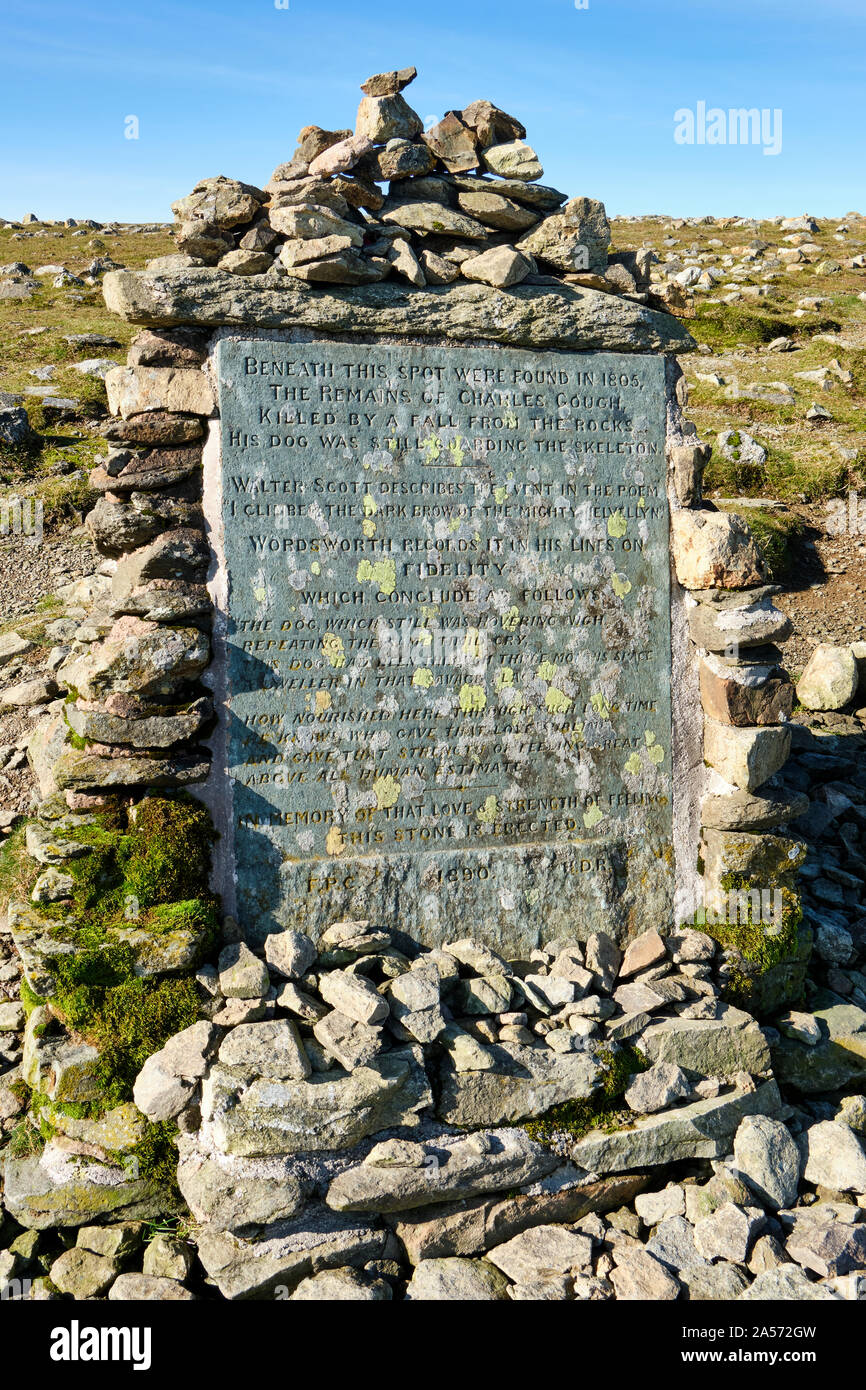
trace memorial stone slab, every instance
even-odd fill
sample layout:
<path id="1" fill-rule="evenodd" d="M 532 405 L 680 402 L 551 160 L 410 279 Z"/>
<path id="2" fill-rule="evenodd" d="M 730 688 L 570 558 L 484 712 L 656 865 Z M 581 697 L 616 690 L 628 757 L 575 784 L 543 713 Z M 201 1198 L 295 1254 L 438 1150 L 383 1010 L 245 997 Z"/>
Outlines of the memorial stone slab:
<path id="1" fill-rule="evenodd" d="M 222 850 L 240 922 L 253 943 L 288 925 L 316 936 L 335 920 L 367 917 L 431 945 L 471 933 L 506 954 L 523 954 L 544 939 L 604 930 L 621 938 L 669 921 L 672 891 L 671 661 L 664 362 L 660 356 L 292 340 L 287 336 L 221 339 L 217 351 L 221 435 L 218 640 L 226 709 L 223 756 L 230 810 Z"/>

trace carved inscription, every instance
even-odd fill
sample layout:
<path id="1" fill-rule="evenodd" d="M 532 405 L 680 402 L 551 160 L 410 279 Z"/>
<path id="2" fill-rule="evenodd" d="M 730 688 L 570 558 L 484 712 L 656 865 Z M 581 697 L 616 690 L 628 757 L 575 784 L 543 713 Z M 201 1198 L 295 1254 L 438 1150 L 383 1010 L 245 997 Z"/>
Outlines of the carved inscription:
<path id="1" fill-rule="evenodd" d="M 223 541 L 228 581 L 228 756 L 239 911 L 293 920 L 285 870 L 293 899 L 331 893 L 359 860 L 443 853 L 472 872 L 505 847 L 568 846 L 584 887 L 609 867 L 611 845 L 662 846 L 671 838 L 671 752 L 668 521 L 665 487 L 663 359 L 628 355 L 527 354 L 518 350 L 304 343 L 260 339 L 220 343 Z M 435 861 L 424 860 L 427 882 L 435 884 Z M 267 874 L 282 888 L 262 897 Z"/>

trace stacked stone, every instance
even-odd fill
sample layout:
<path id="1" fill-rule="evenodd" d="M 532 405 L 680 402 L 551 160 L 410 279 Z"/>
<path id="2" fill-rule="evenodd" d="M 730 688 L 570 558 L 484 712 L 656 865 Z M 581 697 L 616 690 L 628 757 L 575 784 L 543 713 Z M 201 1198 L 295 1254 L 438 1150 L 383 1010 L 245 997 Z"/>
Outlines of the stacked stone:
<path id="1" fill-rule="evenodd" d="M 544 171 L 520 121 L 483 99 L 448 114 L 428 131 L 401 93 L 417 75 L 413 67 L 372 77 L 364 83 L 354 131 L 304 127 L 291 160 L 277 167 L 264 190 L 223 177 L 201 180 L 190 195 L 174 204 L 180 257 L 166 257 L 150 263 L 150 271 L 212 266 L 235 274 L 322 284 L 365 285 L 394 276 L 416 287 L 449 285 L 461 278 L 500 288 L 558 280 L 646 300 L 652 252 L 619 254 L 608 263 L 610 230 L 603 204 L 588 198 L 572 198 L 538 182 Z"/>
<path id="2" fill-rule="evenodd" d="M 808 798 L 788 795 L 775 780 L 790 755 L 793 687 L 782 667 L 777 643 L 790 635 L 790 619 L 772 602 L 780 587 L 765 583 L 761 555 L 747 526 L 735 515 L 691 505 L 671 514 L 672 548 L 677 579 L 687 594 L 687 616 L 691 640 L 699 655 L 699 689 L 704 716 L 703 757 L 710 776 L 701 809 L 704 903 L 707 919 L 727 926 L 750 925 L 769 935 L 784 928 L 777 915 L 765 922 L 730 894 L 755 890 L 765 904 L 782 902 L 786 921 L 792 922 L 794 937 L 788 957 L 767 971 L 732 945 L 722 969 L 722 979 L 752 979 L 751 1006 L 761 1015 L 801 997 L 812 936 L 806 925 L 797 926 L 799 907 L 793 885 L 806 853 L 801 843 L 784 834 L 785 827 L 808 809 Z M 706 461 L 707 447 L 688 440 L 671 448 L 671 464 L 686 492 L 683 500 L 698 504 L 700 486 L 681 481 Z"/>
<path id="3" fill-rule="evenodd" d="M 99 808 L 109 793 L 132 794 L 136 789 L 181 787 L 206 778 L 210 759 L 197 741 L 212 717 L 212 703 L 199 681 L 210 659 L 211 604 L 205 583 L 209 560 L 201 504 L 201 462 L 205 420 L 215 405 L 202 365 L 206 349 L 203 335 L 181 331 L 140 333 L 129 350 L 128 367 L 114 367 L 106 376 L 110 410 L 116 418 L 105 426 L 109 454 L 91 472 L 90 484 L 101 496 L 86 522 L 97 551 L 108 558 L 103 592 L 97 594 L 86 624 L 79 627 L 56 680 L 72 694 L 62 713 L 40 731 L 30 757 L 46 770 L 42 794 L 62 791 L 71 810 Z"/>

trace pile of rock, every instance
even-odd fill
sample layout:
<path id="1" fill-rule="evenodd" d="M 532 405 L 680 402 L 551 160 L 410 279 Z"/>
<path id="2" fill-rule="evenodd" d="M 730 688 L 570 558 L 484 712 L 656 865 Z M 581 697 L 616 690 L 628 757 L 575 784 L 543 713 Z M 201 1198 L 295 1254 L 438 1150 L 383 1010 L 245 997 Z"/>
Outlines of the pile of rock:
<path id="1" fill-rule="evenodd" d="M 726 967 L 729 976 L 754 977 L 751 1004 L 762 1015 L 801 994 L 812 937 L 807 923 L 795 931 L 798 912 L 795 883 L 806 853 L 801 845 L 781 832 L 808 809 L 808 797 L 787 795 L 773 780 L 787 762 L 791 748 L 790 716 L 795 690 L 783 668 L 778 643 L 791 633 L 790 619 L 772 602 L 780 587 L 765 583 L 762 557 L 749 529 L 736 514 L 690 507 L 671 513 L 672 548 L 677 579 L 686 591 L 686 610 L 691 640 L 699 655 L 698 684 L 704 716 L 703 759 L 709 771 L 701 807 L 704 910 L 730 925 L 730 890 L 755 885 L 771 896 L 792 925 L 790 948 L 774 969 L 761 971 L 733 946 Z M 691 476 L 698 460 L 707 461 L 709 447 L 688 439 L 670 450 L 675 471 L 682 465 Z M 762 922 L 781 931 L 782 920 Z M 760 911 L 746 920 L 761 923 Z M 733 926 L 741 919 L 735 910 Z"/>
<path id="2" fill-rule="evenodd" d="M 62 1295 L 77 1300 L 108 1298 L 113 1301 L 159 1300 L 164 1301 L 191 1301 L 195 1297 L 183 1283 L 190 1273 L 195 1257 L 194 1247 L 188 1240 L 163 1233 L 152 1234 L 143 1223 L 130 1221 L 110 1226 L 85 1226 L 78 1229 L 74 1244 L 55 1256 L 49 1253 L 50 1238 L 35 1228 L 20 1233 L 0 1255 L 0 1286 L 8 1289 L 7 1297 L 49 1301 Z M 145 1244 L 148 1233 L 153 1237 Z"/>
<path id="3" fill-rule="evenodd" d="M 150 264 L 149 269 L 213 266 L 243 276 L 287 277 L 302 282 L 364 286 L 394 275 L 413 286 L 447 285 L 461 278 L 504 289 L 522 283 L 545 284 L 547 277 L 645 300 L 652 253 L 623 253 L 608 263 L 610 229 L 602 203 L 586 197 L 566 201 L 566 195 L 539 183 L 544 171 L 520 121 L 483 99 L 448 114 L 428 130 L 401 93 L 417 75 L 415 67 L 372 77 L 364 83 L 354 131 L 304 127 L 292 159 L 278 166 L 264 190 L 223 177 L 205 179 L 175 205 L 177 245 L 184 259 L 168 256 Z"/>
<path id="4" fill-rule="evenodd" d="M 211 601 L 205 583 L 209 556 L 201 504 L 201 460 L 205 421 L 215 402 L 201 366 L 206 351 L 203 335 L 179 330 L 170 336 L 148 331 L 139 335 L 130 351 L 131 367 L 111 369 L 107 378 L 110 406 L 117 417 L 104 426 L 109 452 L 90 473 L 90 485 L 100 496 L 86 523 L 97 551 L 106 558 L 91 581 L 86 622 L 75 624 L 54 677 L 59 689 L 74 689 L 77 699 L 52 712 L 35 731 L 28 748 L 44 799 L 62 792 L 73 810 L 98 809 L 107 790 L 183 786 L 206 778 L 210 757 L 197 743 L 212 717 L 212 704 L 199 679 L 210 659 Z"/>
<path id="5" fill-rule="evenodd" d="M 178 1121 L 181 1189 L 196 1221 L 195 1242 L 207 1282 L 227 1298 L 277 1297 L 304 1299 L 800 1299 L 856 1297 L 849 1275 L 866 1267 L 866 1114 L 861 1096 L 786 1106 L 772 1077 L 769 1041 L 779 1035 L 720 1001 L 712 974 L 715 945 L 703 932 L 645 933 L 622 952 L 605 936 L 551 943 L 527 961 L 507 961 L 471 938 L 426 951 L 366 922 L 342 922 L 329 929 L 318 946 L 291 929 L 268 937 L 263 960 L 237 939 L 224 946 L 218 964 L 198 971 L 204 1017 L 150 1057 L 135 1083 L 135 1104 L 152 1121 Z M 49 1284 L 30 1296 L 183 1297 L 192 1259 L 186 1248 L 148 1249 L 142 1275 L 130 1273 L 114 1246 L 139 1228 L 127 1218 L 120 1225 L 80 1231 L 76 1246 L 51 1262 Z M 94 1165 L 93 1149 L 77 1160 L 56 1137 L 39 1159 L 7 1160 L 5 1207 L 27 1229 L 83 1221 L 82 1212 L 69 1210 L 72 1165 Z M 530 1120 L 563 1103 L 597 1100 L 623 1049 L 638 1045 L 645 1067 L 625 1079 L 598 1129 L 548 1126 L 539 1143 Z M 100 1215 L 140 1216 L 133 1197 L 103 1169 Z M 21 1270 L 19 1251 L 0 1257 Z"/>

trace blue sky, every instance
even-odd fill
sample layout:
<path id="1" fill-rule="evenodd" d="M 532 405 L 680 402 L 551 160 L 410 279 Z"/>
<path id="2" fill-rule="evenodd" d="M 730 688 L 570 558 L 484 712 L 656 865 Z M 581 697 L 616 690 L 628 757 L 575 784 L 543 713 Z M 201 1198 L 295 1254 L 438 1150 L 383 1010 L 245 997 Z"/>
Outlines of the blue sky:
<path id="1" fill-rule="evenodd" d="M 866 3 L 862 0 L 591 0 L 580 10 L 573 0 L 439 0 L 434 4 L 378 0 L 368 6 L 353 0 L 273 0 L 111 0 L 0 0 L 0 19 L 7 48 L 0 101 L 0 215 L 168 221 L 170 204 L 203 176 L 224 173 L 260 185 L 292 152 L 299 127 L 314 123 L 333 128 L 353 125 L 361 81 L 371 73 L 414 63 L 420 76 L 405 95 L 425 119 L 485 96 L 520 117 L 545 167 L 545 180 L 568 192 L 602 198 L 611 214 L 662 212 L 674 214 L 839 215 L 865 206 L 863 137 L 866 82 Z M 760 145 L 684 145 L 674 142 L 674 112 L 709 107 L 782 110 L 782 150 L 765 156 Z M 124 138 L 125 118 L 138 117 L 139 139 Z"/>

